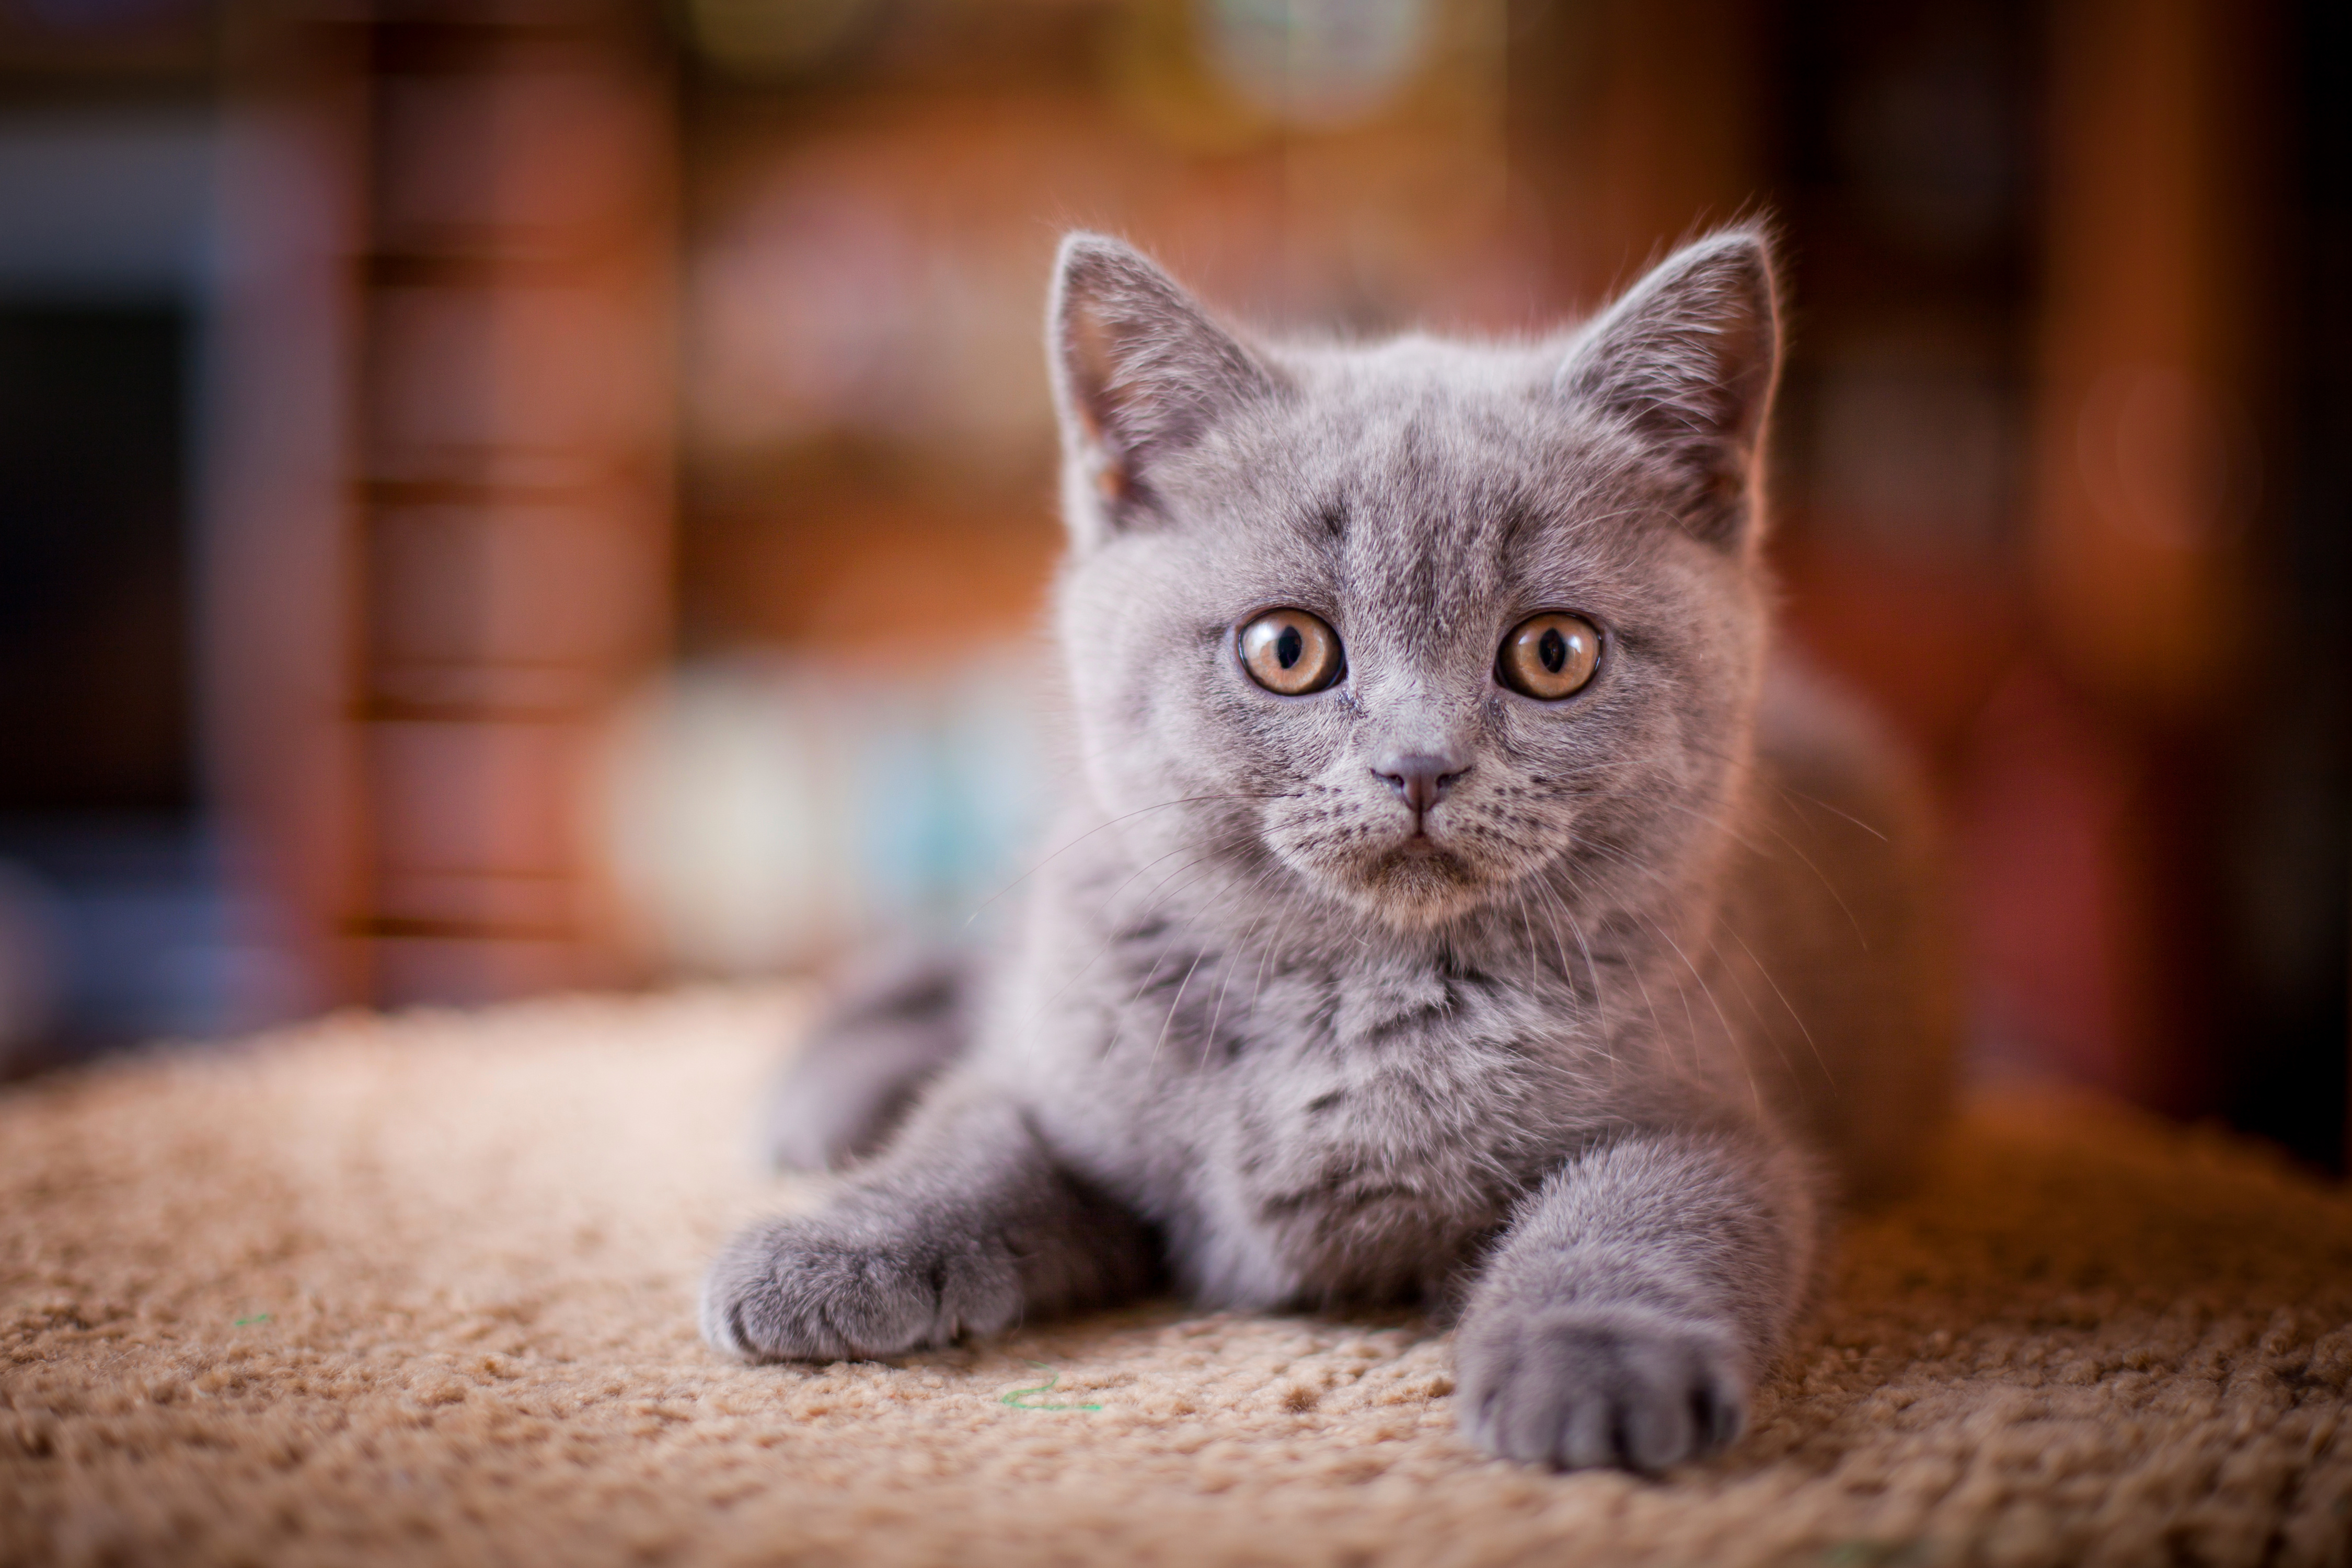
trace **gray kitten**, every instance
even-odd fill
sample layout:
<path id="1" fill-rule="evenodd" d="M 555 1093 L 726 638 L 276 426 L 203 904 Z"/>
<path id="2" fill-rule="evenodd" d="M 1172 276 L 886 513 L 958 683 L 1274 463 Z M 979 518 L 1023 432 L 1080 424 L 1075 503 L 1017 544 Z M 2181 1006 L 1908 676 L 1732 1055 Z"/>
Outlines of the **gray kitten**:
<path id="1" fill-rule="evenodd" d="M 815 1212 L 753 1226 L 709 1276 L 701 1323 L 714 1347 L 757 1359 L 886 1356 L 1173 1284 L 1203 1304 L 1259 1310 L 1418 1300 L 1457 1316 L 1457 1418 L 1473 1442 L 1525 1462 L 1657 1469 L 1730 1443 L 1816 1272 L 1829 1198 L 1895 1181 L 1943 1106 L 1952 1025 L 1916 796 L 1866 725 L 1799 675 L 1769 675 L 1759 456 L 1780 345 L 1769 241 L 1743 227 L 1682 249 L 1591 324 L 1539 342 L 1468 345 L 1414 335 L 1364 348 L 1267 343 L 1223 329 L 1143 256 L 1081 234 L 1064 245 L 1049 318 L 1071 542 L 1055 609 L 1076 731 L 1063 849 L 1034 874 L 1016 950 L 977 979 L 919 965 L 870 988 L 811 1044 L 781 1152 L 814 1164 L 872 1147 L 921 1074 L 939 1068 L 888 1141 Z"/>

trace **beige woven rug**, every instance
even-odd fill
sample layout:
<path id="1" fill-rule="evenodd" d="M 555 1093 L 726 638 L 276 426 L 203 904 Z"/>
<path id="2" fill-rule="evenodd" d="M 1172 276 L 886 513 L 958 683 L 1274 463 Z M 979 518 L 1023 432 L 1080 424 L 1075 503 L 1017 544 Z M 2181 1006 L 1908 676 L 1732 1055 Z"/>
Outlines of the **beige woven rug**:
<path id="1" fill-rule="evenodd" d="M 1609 1473 L 1555 1478 L 1480 1459 L 1454 1436 L 1446 1342 L 1415 1322 L 1192 1317 L 1169 1305 L 1033 1329 L 1005 1342 L 888 1364 L 744 1369 L 708 1355 L 690 1327 L 698 1265 L 730 1224 L 785 1193 L 751 1176 L 742 1143 L 751 1102 L 796 1012 L 789 992 L 531 1005 L 482 1015 L 339 1019 L 230 1052 L 136 1064 L 0 1094 L 0 1563 L 2341 1563 L 2352 1531 L 2352 1204 L 2237 1145 L 2085 1108 L 2009 1101 L 1972 1112 L 1923 1197 L 1850 1228 L 1831 1301 L 1760 1396 L 1751 1436 L 1727 1458 L 1654 1482 Z"/>

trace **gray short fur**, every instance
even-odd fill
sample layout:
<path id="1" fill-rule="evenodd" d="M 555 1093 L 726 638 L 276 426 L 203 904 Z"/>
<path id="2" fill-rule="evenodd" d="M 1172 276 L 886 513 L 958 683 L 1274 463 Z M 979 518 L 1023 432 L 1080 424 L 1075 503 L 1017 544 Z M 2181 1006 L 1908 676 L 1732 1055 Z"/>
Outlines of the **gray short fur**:
<path id="1" fill-rule="evenodd" d="M 713 1267 L 701 1319 L 714 1346 L 755 1359 L 885 1356 L 1172 1284 L 1207 1305 L 1270 1310 L 1419 1299 L 1457 1316 L 1457 1416 L 1472 1442 L 1521 1461 L 1656 1468 L 1722 1447 L 1809 1292 L 1836 1186 L 1863 1194 L 1897 1180 L 1944 1103 L 1953 1021 L 1916 792 L 1865 723 L 1796 670 L 1767 671 L 1769 586 L 1759 559 L 1761 444 L 1780 348 L 1770 248 L 1763 233 L 1740 227 L 1682 249 L 1591 324 L 1538 342 L 1475 345 L 1415 335 L 1368 347 L 1263 343 L 1222 328 L 1148 260 L 1117 241 L 1079 234 L 1064 244 L 1050 318 L 1072 541 L 1055 610 L 1076 732 L 1062 849 L 1030 878 L 1020 937 L 973 993 L 971 1046 L 934 1078 L 897 1137 L 815 1213 L 754 1226 Z M 1310 609 L 1343 638 L 1349 673 L 1320 695 L 1278 698 L 1250 681 L 1236 658 L 1236 626 L 1273 605 Z M 1546 705 L 1496 683 L 1496 647 L 1521 619 L 1549 608 L 1580 612 L 1605 631 L 1600 671 L 1580 694 Z M 908 997 L 872 996 L 811 1047 L 809 1073 L 835 1071 L 882 1029 L 929 1016 Z M 1379 773 L 1401 754 L 1443 757 L 1459 776 L 1422 822 Z M 872 1138 L 872 1121 L 845 1105 L 804 1133 L 793 1158 L 831 1163 Z"/>

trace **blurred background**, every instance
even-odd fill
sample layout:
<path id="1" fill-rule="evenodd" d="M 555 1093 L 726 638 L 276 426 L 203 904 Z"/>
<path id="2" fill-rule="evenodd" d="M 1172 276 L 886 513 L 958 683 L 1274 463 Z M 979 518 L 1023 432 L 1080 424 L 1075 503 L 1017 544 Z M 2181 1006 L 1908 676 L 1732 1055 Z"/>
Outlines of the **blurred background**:
<path id="1" fill-rule="evenodd" d="M 1591 308 L 1697 227 L 1765 209 L 1788 237 L 1795 342 L 1774 463 L 1790 635 L 1872 695 L 1929 761 L 1950 824 L 1969 935 L 1977 1073 L 2070 1079 L 2183 1117 L 2219 1117 L 2340 1170 L 2346 1115 L 2352 494 L 2352 12 L 2315 0 L 0 0 L 0 1065 L 17 1075 L 147 1037 L 212 1037 L 347 1004 L 401 1005 L 771 973 L 819 963 L 887 924 L 958 925 L 1019 869 L 1041 805 L 1034 624 L 1057 538 L 1039 313 L 1056 232 L 1076 223 L 1127 234 L 1241 317 L 1351 330 L 1532 328 Z"/>

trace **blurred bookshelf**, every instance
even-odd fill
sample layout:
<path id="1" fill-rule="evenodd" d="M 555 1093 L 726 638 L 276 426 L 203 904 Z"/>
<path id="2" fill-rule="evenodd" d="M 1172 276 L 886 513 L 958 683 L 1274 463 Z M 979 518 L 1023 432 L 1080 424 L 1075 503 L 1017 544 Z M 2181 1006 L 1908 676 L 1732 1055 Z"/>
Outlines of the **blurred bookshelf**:
<path id="1" fill-rule="evenodd" d="M 2352 600 L 2336 458 L 2352 432 L 2345 398 L 2348 24 L 2315 0 L 1863 5 L 1848 0 L 520 0 L 349 5 L 317 0 L 12 0 L 0 22 L 0 395 L 63 416 L 70 398 L 23 356 L 40 331 L 125 333 L 121 374 L 80 426 L 121 435 L 85 478 L 107 511 L 69 550 L 20 500 L 89 443 L 0 437 L 18 509 L 0 518 L 0 589 L 25 605 L 0 636 L 15 732 L 60 735 L 0 767 L 0 952 L 50 951 L 48 1003 L 102 1036 L 213 1032 L 344 1001 L 429 1002 L 811 966 L 893 925 L 951 929 L 1024 862 L 1055 743 L 1036 631 L 1059 539 L 1038 315 L 1055 237 L 1078 224 L 1132 237 L 1239 318 L 1320 332 L 1549 331 L 1706 225 L 1763 212 L 1786 238 L 1791 347 L 1772 463 L 1789 637 L 1865 692 L 1926 757 L 1948 821 L 1977 998 L 1976 1071 L 2073 1080 L 2185 1116 L 2222 1114 L 2323 1164 L 2342 1161 L 2352 888 Z M 65 973 L 204 978 L 104 1001 Z M 113 563 L 78 590 L 43 588 L 73 557 Z"/>

